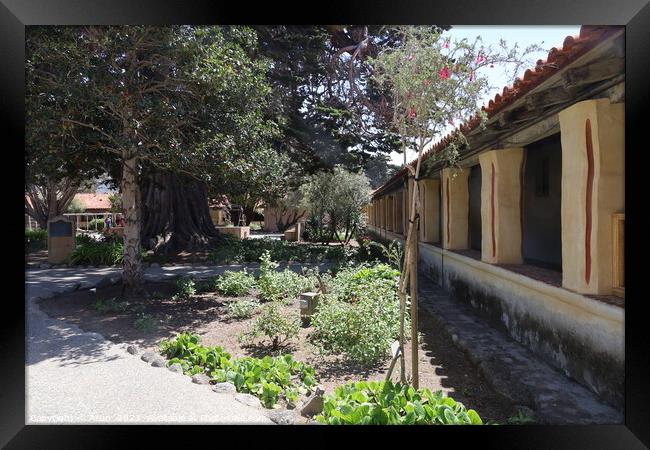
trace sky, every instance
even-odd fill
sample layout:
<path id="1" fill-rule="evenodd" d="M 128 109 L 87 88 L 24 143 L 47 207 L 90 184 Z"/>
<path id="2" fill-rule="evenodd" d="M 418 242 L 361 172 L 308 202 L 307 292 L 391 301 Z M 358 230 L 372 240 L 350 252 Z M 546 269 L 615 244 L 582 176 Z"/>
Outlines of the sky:
<path id="1" fill-rule="evenodd" d="M 484 44 L 498 46 L 501 39 L 505 40 L 510 48 L 515 43 L 519 43 L 519 48 L 523 49 L 532 44 L 537 44 L 547 51 L 531 53 L 530 57 L 532 61 L 531 66 L 524 66 L 519 76 L 527 69 L 534 67 L 536 60 L 541 59 L 545 60 L 548 55 L 548 51 L 553 47 L 561 48 L 565 37 L 569 35 L 575 36 L 579 34 L 580 25 L 573 26 L 453 26 L 445 35 L 450 36 L 452 41 L 467 38 L 472 42 L 477 36 L 481 36 Z M 501 92 L 504 86 L 510 86 L 509 81 L 503 69 L 496 68 L 485 72 L 488 77 L 490 85 L 494 87 L 484 99 L 484 105 L 497 94 Z M 392 164 L 401 166 L 405 163 L 403 154 L 394 152 L 390 155 Z M 412 161 L 417 155 L 416 151 L 407 150 L 407 162 Z M 449 127 L 442 135 L 433 141 L 438 141 L 454 128 Z"/>

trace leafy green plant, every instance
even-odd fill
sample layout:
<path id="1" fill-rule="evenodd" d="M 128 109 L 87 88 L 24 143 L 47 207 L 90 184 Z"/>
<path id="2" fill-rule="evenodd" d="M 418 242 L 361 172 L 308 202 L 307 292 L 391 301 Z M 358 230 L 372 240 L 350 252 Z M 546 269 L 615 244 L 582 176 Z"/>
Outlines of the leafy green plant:
<path id="1" fill-rule="evenodd" d="M 92 244 L 98 242 L 100 242 L 100 240 L 94 238 L 92 235 L 88 234 L 77 234 L 75 238 L 76 240 L 76 244 L 77 246 L 87 244 Z"/>
<path id="2" fill-rule="evenodd" d="M 249 393 L 259 398 L 265 407 L 270 408 L 275 406 L 280 397 L 284 397 L 288 404 L 295 404 L 299 396 L 310 393 L 316 384 L 316 376 L 313 368 L 301 362 L 294 359 L 292 355 L 282 355 L 275 357 L 267 356 L 263 358 L 246 357 L 238 359 L 232 359 L 230 354 L 226 352 L 220 346 L 206 347 L 201 344 L 198 336 L 188 333 L 181 333 L 175 339 L 162 341 L 160 345 L 161 354 L 169 358 L 169 364 L 179 363 L 183 369 L 185 374 L 191 375 L 201 373 L 206 373 L 210 375 L 213 382 L 230 382 L 235 385 L 238 392 Z"/>
<path id="3" fill-rule="evenodd" d="M 129 307 L 129 303 L 125 301 L 118 301 L 114 298 L 106 300 L 100 299 L 93 303 L 93 309 L 102 314 L 109 313 L 118 313 L 125 312 Z"/>
<path id="4" fill-rule="evenodd" d="M 253 314 L 259 307 L 259 302 L 253 299 L 248 300 L 239 300 L 228 303 L 228 311 L 231 317 L 238 319 L 243 319 L 250 318 Z"/>
<path id="5" fill-rule="evenodd" d="M 47 230 L 38 229 L 32 230 L 25 229 L 25 247 L 26 251 L 35 251 L 47 248 Z"/>
<path id="6" fill-rule="evenodd" d="M 172 298 L 172 299 L 177 300 L 185 300 L 196 294 L 196 284 L 195 280 L 191 277 L 180 277 L 176 282 L 176 292 Z"/>
<path id="7" fill-rule="evenodd" d="M 217 279 L 216 284 L 217 289 L 224 295 L 236 296 L 247 295 L 255 286 L 255 278 L 244 269 L 241 271 L 226 271 Z"/>
<path id="8" fill-rule="evenodd" d="M 277 272 L 278 263 L 271 260 L 270 252 L 265 251 L 260 258 L 260 275 L 257 281 L 257 285 L 259 289 L 259 298 L 263 301 L 277 301 L 285 299 L 292 300 L 298 295 L 303 292 L 313 289 L 316 284 L 316 279 L 314 275 L 307 276 L 303 276 L 287 268 L 281 272 Z"/>
<path id="9" fill-rule="evenodd" d="M 123 243 L 118 241 L 94 241 L 92 242 L 87 242 L 77 246 L 70 256 L 70 261 L 76 265 L 117 265 L 122 263 L 124 252 Z"/>
<path id="10" fill-rule="evenodd" d="M 95 218 L 97 219 L 93 219 L 88 222 L 88 229 L 91 230 L 103 231 L 105 224 L 104 219 L 102 218 Z"/>
<path id="11" fill-rule="evenodd" d="M 353 361 L 366 366 L 376 365 L 388 356 L 391 344 L 399 335 L 399 301 L 396 294 L 398 272 L 385 264 L 372 266 L 362 266 L 354 268 L 343 268 L 328 284 L 329 293 L 321 296 L 321 301 L 310 321 L 315 331 L 309 337 L 320 352 L 326 354 L 340 354 Z"/>
<path id="12" fill-rule="evenodd" d="M 173 340 L 163 340 L 160 345 L 161 353 L 170 359 L 169 364 L 179 363 L 183 369 L 185 374 L 192 375 L 199 373 L 203 373 L 220 368 L 225 361 L 230 359 L 231 355 L 220 346 L 210 347 L 206 347 L 200 344 L 200 337 L 189 333 L 181 333 Z"/>
<path id="13" fill-rule="evenodd" d="M 354 267 L 347 267 L 342 269 L 337 273 L 331 292 L 340 300 L 351 302 L 355 302 L 358 298 L 371 295 L 371 291 L 381 289 L 383 293 L 387 294 L 387 302 L 391 296 L 389 292 L 397 290 L 400 272 L 385 264 L 376 264 L 371 266 L 365 265 L 361 265 Z"/>
<path id="14" fill-rule="evenodd" d="M 242 336 L 242 340 L 246 342 L 250 342 L 254 339 L 263 336 L 267 338 L 271 341 L 271 348 L 276 349 L 288 340 L 298 335 L 300 328 L 300 318 L 298 313 L 294 313 L 287 315 L 282 313 L 280 305 L 276 301 L 264 306 L 260 315 L 253 324 L 250 331 Z"/>
<path id="15" fill-rule="evenodd" d="M 316 262 L 327 260 L 336 261 L 344 260 L 344 252 L 341 246 L 332 246 L 275 240 L 266 238 L 260 239 L 250 239 L 240 240 L 226 234 L 218 247 L 212 251 L 210 258 L 216 263 L 225 264 L 252 262 L 258 262 L 261 254 L 268 250 L 270 257 L 277 261 Z"/>
<path id="16" fill-rule="evenodd" d="M 212 372 L 212 379 L 218 382 L 232 382 L 239 392 L 249 393 L 258 397 L 266 408 L 272 408 L 276 403 L 282 393 L 289 404 L 294 403 L 300 394 L 308 394 L 316 384 L 315 370 L 301 362 L 294 359 L 292 355 L 287 354 L 275 357 L 268 356 L 261 358 L 246 357 L 228 361 L 224 361 L 224 366 Z"/>
<path id="17" fill-rule="evenodd" d="M 411 386 L 393 382 L 389 380 L 380 382 L 374 381 L 361 381 L 337 387 L 334 395 L 325 396 L 323 412 L 315 418 L 321 423 L 336 425 L 348 424 L 379 425 L 422 424 L 453 425 L 479 425 L 483 423 L 479 415 L 472 409 L 468 409 L 461 403 L 456 401 L 452 398 L 443 396 L 441 391 L 433 393 L 427 388 L 417 390 Z"/>

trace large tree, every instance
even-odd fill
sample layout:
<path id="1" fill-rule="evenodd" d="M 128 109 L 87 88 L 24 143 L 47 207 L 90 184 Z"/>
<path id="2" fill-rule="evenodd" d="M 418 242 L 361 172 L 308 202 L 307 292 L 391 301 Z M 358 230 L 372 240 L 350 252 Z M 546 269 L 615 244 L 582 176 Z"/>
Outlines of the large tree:
<path id="1" fill-rule="evenodd" d="M 158 196 L 161 203 L 169 202 L 173 231 L 185 226 L 191 235 L 196 228 L 201 236 L 217 236 L 212 223 L 204 220 L 207 207 L 205 192 L 198 192 L 215 176 L 213 160 L 223 146 L 228 148 L 237 135 L 256 125 L 256 111 L 262 107 L 269 92 L 265 80 L 267 61 L 250 59 L 245 48 L 255 46 L 255 35 L 243 27 L 225 32 L 219 27 L 171 26 L 167 27 L 133 26 L 87 27 L 30 30 L 29 37 L 35 43 L 33 52 L 44 58 L 53 50 L 42 35 L 67 33 L 67 45 L 61 49 L 64 67 L 41 78 L 43 93 L 57 84 L 75 99 L 75 111 L 69 111 L 63 119 L 73 137 L 83 130 L 92 136 L 92 147 L 118 160 L 121 167 L 121 191 L 126 223 L 124 233 L 125 250 L 123 279 L 127 288 L 138 288 L 142 282 L 141 255 L 141 183 L 168 183 L 164 193 Z M 166 170 L 185 178 L 186 184 L 180 183 L 172 176 L 158 175 Z M 170 224 L 163 224 L 156 231 L 164 232 Z M 173 195 L 188 199 L 173 200 Z M 148 198 L 152 189 L 146 186 Z M 178 187 L 175 193 L 169 188 Z"/>
<path id="2" fill-rule="evenodd" d="M 93 163 L 99 155 L 87 148 L 89 133 L 80 132 L 75 136 L 70 135 L 68 125 L 62 119 L 76 110 L 76 100 L 72 93 L 59 81 L 70 76 L 70 72 L 65 55 L 67 46 L 72 36 L 71 30 L 58 30 L 52 33 L 40 27 L 29 32 L 26 44 L 27 55 L 26 68 L 25 182 L 25 203 L 26 213 L 36 220 L 41 228 L 46 228 L 48 220 L 65 212 L 76 193 L 86 182 L 101 173 L 102 169 Z"/>

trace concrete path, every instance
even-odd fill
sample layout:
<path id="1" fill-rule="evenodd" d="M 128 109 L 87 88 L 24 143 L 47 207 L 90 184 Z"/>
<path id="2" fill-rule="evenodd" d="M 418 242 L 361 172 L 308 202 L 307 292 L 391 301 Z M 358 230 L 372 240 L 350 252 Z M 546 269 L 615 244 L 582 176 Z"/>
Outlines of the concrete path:
<path id="1" fill-rule="evenodd" d="M 541 360 L 521 345 L 497 330 L 490 327 L 464 306 L 452 300 L 445 291 L 421 274 L 418 279 L 419 305 L 427 310 L 451 336 L 453 341 L 466 352 L 470 360 L 476 364 L 495 391 L 509 398 L 515 403 L 529 408 L 534 411 L 536 423 L 557 424 L 623 424 L 623 414 L 605 403 L 585 387 L 571 380 L 562 373 Z"/>
<path id="2" fill-rule="evenodd" d="M 47 297 L 61 291 L 87 287 L 108 275 L 117 276 L 121 271 L 115 268 L 95 269 L 62 268 L 26 271 L 27 356 L 26 361 L 26 424 L 152 424 L 175 423 L 218 424 L 272 424 L 264 410 L 251 407 L 237 401 L 233 395 L 213 393 L 209 386 L 193 384 L 189 377 L 174 373 L 164 368 L 155 368 L 142 361 L 139 356 L 129 354 L 126 349 L 107 340 L 97 333 L 87 333 L 75 326 L 49 317 L 42 312 L 34 301 L 37 297 Z M 207 266 L 203 267 L 176 266 L 147 268 L 146 279 L 172 277 L 183 274 L 192 274 L 200 277 L 218 274 L 226 270 L 236 270 L 244 266 Z M 300 265 L 292 266 L 295 271 Z"/>

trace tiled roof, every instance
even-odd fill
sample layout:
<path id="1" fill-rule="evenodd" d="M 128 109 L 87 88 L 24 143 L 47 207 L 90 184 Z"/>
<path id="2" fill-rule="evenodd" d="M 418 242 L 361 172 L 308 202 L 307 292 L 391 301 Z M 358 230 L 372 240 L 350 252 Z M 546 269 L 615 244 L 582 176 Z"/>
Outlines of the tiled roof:
<path id="1" fill-rule="evenodd" d="M 546 61 L 538 60 L 535 67 L 525 71 L 523 78 L 518 78 L 511 87 L 507 86 L 481 109 L 487 113 L 489 119 L 509 105 L 548 79 L 554 74 L 576 60 L 604 40 L 621 30 L 622 26 L 602 26 L 582 25 L 578 36 L 567 36 L 564 40 L 562 48 L 558 49 L 554 47 L 549 51 Z M 456 133 L 460 130 L 465 135 L 480 125 L 480 117 L 477 113 L 422 154 L 422 162 L 434 154 L 444 150 L 453 139 Z M 405 166 L 380 187 L 371 192 L 373 196 L 398 179 L 406 174 L 407 170 Z M 412 166 L 417 162 L 417 157 L 407 165 Z"/>
<path id="2" fill-rule="evenodd" d="M 85 210 L 109 210 L 111 206 L 108 193 L 76 193 L 75 198 L 82 205 Z"/>

